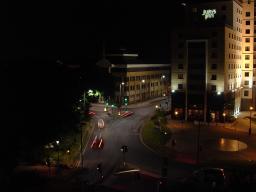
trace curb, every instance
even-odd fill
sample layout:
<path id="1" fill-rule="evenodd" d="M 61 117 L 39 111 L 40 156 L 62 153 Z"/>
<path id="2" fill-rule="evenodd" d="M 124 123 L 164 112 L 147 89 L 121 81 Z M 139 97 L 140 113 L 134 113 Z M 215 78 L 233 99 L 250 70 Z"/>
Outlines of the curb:
<path id="1" fill-rule="evenodd" d="M 88 136 L 87 141 L 83 149 L 82 155 L 83 153 L 83 156 L 86 149 L 91 137 L 93 132 L 94 132 L 95 126 L 93 126 Z M 75 163 L 75 167 L 79 168 L 78 167 L 80 166 L 81 162 L 81 156 L 80 156 L 78 161 Z"/>
<path id="2" fill-rule="evenodd" d="M 161 157 L 162 154 L 154 150 L 146 144 L 144 142 L 142 136 L 142 130 L 145 124 L 145 121 L 148 121 L 151 117 L 144 119 L 144 121 L 140 127 L 139 128 L 139 139 L 140 141 L 145 147 L 156 155 L 160 155 Z"/>

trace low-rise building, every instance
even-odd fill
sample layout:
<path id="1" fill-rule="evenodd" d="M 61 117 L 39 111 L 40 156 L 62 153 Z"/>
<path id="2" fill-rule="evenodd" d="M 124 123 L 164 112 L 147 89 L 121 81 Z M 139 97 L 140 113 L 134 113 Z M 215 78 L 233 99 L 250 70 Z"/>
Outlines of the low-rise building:
<path id="1" fill-rule="evenodd" d="M 153 98 L 163 96 L 167 96 L 169 88 L 170 74 L 170 64 L 146 64 L 138 59 L 138 54 L 128 53 L 123 51 L 115 54 L 110 54 L 106 55 L 105 59 L 102 60 L 97 64 L 109 68 L 108 72 L 112 74 L 115 79 L 115 101 L 122 105 L 124 97 L 128 99 L 129 103 L 133 103 L 147 100 Z"/>

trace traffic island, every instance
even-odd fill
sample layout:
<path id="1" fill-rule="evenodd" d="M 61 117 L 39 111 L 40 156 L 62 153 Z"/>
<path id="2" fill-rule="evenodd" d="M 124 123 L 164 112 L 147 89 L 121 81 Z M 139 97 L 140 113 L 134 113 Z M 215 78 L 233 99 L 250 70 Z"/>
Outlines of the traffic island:
<path id="1" fill-rule="evenodd" d="M 158 114 L 156 114 L 156 115 L 146 122 L 142 128 L 141 133 L 141 139 L 144 145 L 146 146 L 155 152 L 160 154 L 163 155 L 170 153 L 170 150 L 166 145 L 171 138 L 172 136 L 170 129 L 167 129 L 164 122 L 158 121 L 162 116 Z M 156 120 L 157 118 L 157 122 Z"/>

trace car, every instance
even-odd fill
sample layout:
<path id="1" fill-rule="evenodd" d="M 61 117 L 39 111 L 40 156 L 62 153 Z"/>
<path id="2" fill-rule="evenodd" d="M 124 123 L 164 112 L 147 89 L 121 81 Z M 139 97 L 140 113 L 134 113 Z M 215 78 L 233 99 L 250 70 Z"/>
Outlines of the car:
<path id="1" fill-rule="evenodd" d="M 87 112 L 89 116 L 94 117 L 92 116 L 96 115 L 96 113 L 92 111 L 89 111 Z"/>
<path id="2" fill-rule="evenodd" d="M 226 188 L 226 178 L 225 174 L 224 169 L 220 168 L 210 167 L 205 167 L 207 168 L 202 168 L 197 170 L 193 172 L 192 176 L 188 179 L 186 183 L 187 183 L 193 188 L 195 188 L 192 190 L 199 191 L 224 191 Z"/>

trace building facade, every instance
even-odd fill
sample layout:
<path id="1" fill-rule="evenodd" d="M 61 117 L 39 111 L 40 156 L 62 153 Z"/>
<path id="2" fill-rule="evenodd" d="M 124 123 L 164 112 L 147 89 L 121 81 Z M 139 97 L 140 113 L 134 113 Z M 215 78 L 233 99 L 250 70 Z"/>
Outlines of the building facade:
<path id="1" fill-rule="evenodd" d="M 254 73 L 255 62 L 254 57 L 254 42 L 256 42 L 254 36 L 254 1 L 222 0 L 224 1 L 214 1 L 197 4 L 186 7 L 187 17 L 183 27 L 178 28 L 172 35 L 172 59 L 171 78 L 172 100 L 173 111 L 179 111 L 186 120 L 198 118 L 205 121 L 214 121 L 223 119 L 226 114 L 230 117 L 235 116 L 242 110 L 248 110 L 253 103 L 255 95 L 253 87 L 255 86 Z"/>
<path id="2" fill-rule="evenodd" d="M 170 64 L 145 64 L 138 59 L 138 54 L 128 53 L 122 52 L 115 54 L 110 54 L 106 55 L 106 59 L 108 63 L 109 71 L 115 79 L 115 101 L 120 104 L 123 104 L 123 99 L 126 98 L 128 99 L 129 103 L 134 103 L 147 100 L 153 98 L 164 96 L 167 96 L 170 84 Z"/>

